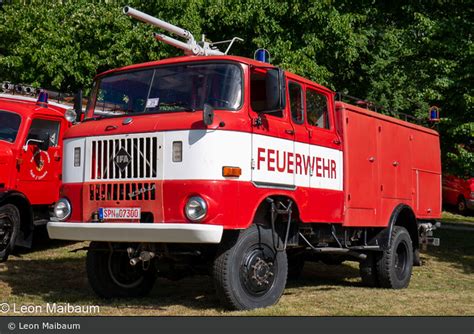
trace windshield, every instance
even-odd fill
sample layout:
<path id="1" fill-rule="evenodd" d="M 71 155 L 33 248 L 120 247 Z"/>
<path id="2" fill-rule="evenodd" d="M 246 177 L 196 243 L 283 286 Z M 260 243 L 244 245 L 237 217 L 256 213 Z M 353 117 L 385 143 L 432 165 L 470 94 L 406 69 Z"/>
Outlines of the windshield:
<path id="1" fill-rule="evenodd" d="M 5 111 L 0 111 L 0 140 L 6 141 L 12 143 L 15 141 L 21 121 L 21 117 L 17 114 Z"/>
<path id="2" fill-rule="evenodd" d="M 231 110 L 236 110 L 240 107 L 242 100 L 242 71 L 238 65 L 226 63 L 208 64 L 185 64 L 166 66 L 115 74 L 100 79 L 96 82 L 91 98 L 90 115 L 99 116 L 129 115 L 127 114 L 191 111 L 202 109 L 205 103 L 209 104 L 216 109 Z"/>

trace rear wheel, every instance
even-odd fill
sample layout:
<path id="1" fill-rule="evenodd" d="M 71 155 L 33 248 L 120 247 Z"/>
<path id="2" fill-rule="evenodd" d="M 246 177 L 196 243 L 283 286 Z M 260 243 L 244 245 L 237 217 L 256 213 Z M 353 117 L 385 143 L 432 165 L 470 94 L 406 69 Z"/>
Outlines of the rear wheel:
<path id="1" fill-rule="evenodd" d="M 98 242 L 91 242 L 87 255 L 86 263 L 87 273 L 90 285 L 96 294 L 103 298 L 126 297 L 139 297 L 144 296 L 152 290 L 157 276 L 153 266 L 146 270 L 139 264 L 131 267 L 128 255 L 124 247 L 120 248 L 114 246 L 110 247 L 108 243 Z"/>
<path id="2" fill-rule="evenodd" d="M 232 309 L 245 310 L 265 307 L 275 304 L 283 293 L 286 283 L 288 266 L 286 252 L 277 252 L 274 248 L 273 240 L 277 243 L 279 237 L 269 229 L 262 226 L 253 225 L 247 229 L 239 231 L 237 235 L 230 235 L 222 242 L 213 266 L 213 276 L 218 296 L 225 307 Z M 283 241 L 279 240 L 281 245 Z"/>
<path id="3" fill-rule="evenodd" d="M 459 197 L 457 205 L 457 210 L 459 214 L 465 215 L 467 210 L 466 202 L 464 198 L 465 197 L 461 197 L 463 196 Z"/>
<path id="4" fill-rule="evenodd" d="M 377 267 L 376 267 L 378 279 L 381 287 L 386 288 L 399 289 L 407 287 L 411 278 L 413 263 L 413 245 L 409 233 L 404 227 L 398 226 L 394 226 L 392 232 L 392 240 L 390 248 L 382 252 L 376 261 Z"/>
<path id="5" fill-rule="evenodd" d="M 0 207 L 0 262 L 6 261 L 9 255 L 13 249 L 20 229 L 20 215 L 19 211 L 17 207 L 11 204 L 7 204 Z"/>

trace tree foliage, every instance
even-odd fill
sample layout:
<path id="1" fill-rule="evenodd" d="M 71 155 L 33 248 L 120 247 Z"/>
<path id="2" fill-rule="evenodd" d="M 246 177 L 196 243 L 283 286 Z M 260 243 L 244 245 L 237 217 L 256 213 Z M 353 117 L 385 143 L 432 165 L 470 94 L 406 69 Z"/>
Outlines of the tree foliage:
<path id="1" fill-rule="evenodd" d="M 74 90 L 80 87 L 88 87 L 96 74 L 105 70 L 130 64 L 179 55 L 180 51 L 153 40 L 152 33 L 156 29 L 122 15 L 122 5 L 129 5 L 189 30 L 197 37 L 204 32 L 209 39 L 216 41 L 238 36 L 245 40 L 233 47 L 231 53 L 251 57 L 257 47 L 265 47 L 270 51 L 272 63 L 334 89 L 375 101 L 387 107 L 385 112 L 401 112 L 418 117 L 426 117 L 430 105 L 440 106 L 442 121 L 439 126 L 445 170 L 460 175 L 472 174 L 474 167 L 473 79 L 473 7 L 469 1 L 450 0 L 382 2 L 371 0 L 356 2 L 347 0 L 337 1 L 326 0 L 312 1 L 229 0 L 157 1 L 80 1 L 34 1 L 11 1 L 0 10 L 0 79 L 63 90 Z"/>

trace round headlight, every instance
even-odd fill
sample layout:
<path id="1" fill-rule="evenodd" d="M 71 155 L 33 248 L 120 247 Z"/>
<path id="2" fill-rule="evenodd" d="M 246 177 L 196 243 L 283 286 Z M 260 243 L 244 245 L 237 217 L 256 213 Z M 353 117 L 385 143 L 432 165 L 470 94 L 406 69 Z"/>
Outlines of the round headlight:
<path id="1" fill-rule="evenodd" d="M 76 121 L 77 113 L 72 109 L 67 109 L 65 112 L 64 117 L 65 117 L 67 121 L 71 122 L 71 123 Z"/>
<path id="2" fill-rule="evenodd" d="M 197 222 L 201 220 L 206 216 L 207 212 L 207 205 L 206 201 L 202 198 L 198 196 L 192 196 L 187 202 L 185 208 L 185 213 L 187 218 L 192 221 Z"/>
<path id="3" fill-rule="evenodd" d="M 71 212 L 71 207 L 70 203 L 67 199 L 63 198 L 62 198 L 55 204 L 54 209 L 54 215 L 58 220 L 62 221 L 66 219 L 70 216 Z"/>

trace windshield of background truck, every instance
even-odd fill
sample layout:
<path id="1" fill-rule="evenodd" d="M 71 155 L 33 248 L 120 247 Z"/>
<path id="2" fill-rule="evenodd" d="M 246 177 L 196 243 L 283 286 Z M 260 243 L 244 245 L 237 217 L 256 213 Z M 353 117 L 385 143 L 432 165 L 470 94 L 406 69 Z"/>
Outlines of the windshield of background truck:
<path id="1" fill-rule="evenodd" d="M 240 108 L 242 101 L 242 70 L 237 64 L 214 63 L 206 64 L 183 64 L 136 70 L 110 75 L 99 79 L 95 84 L 92 94 L 89 109 L 89 115 L 98 116 L 114 116 L 147 113 L 158 113 L 188 111 L 202 110 L 205 103 L 209 104 L 216 109 L 229 110 L 236 110 Z"/>
<path id="2" fill-rule="evenodd" d="M 12 143 L 15 141 L 21 121 L 21 117 L 17 114 L 5 111 L 0 111 L 0 140 L 6 141 Z"/>

